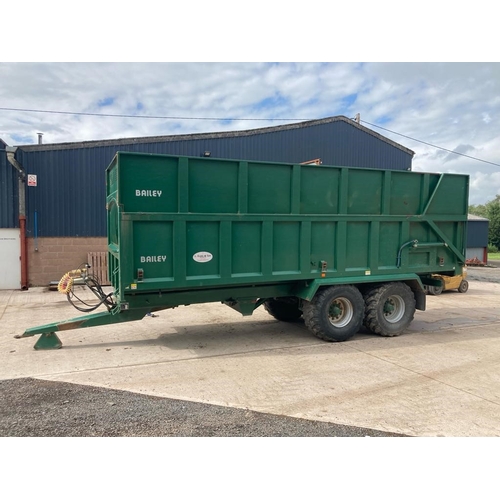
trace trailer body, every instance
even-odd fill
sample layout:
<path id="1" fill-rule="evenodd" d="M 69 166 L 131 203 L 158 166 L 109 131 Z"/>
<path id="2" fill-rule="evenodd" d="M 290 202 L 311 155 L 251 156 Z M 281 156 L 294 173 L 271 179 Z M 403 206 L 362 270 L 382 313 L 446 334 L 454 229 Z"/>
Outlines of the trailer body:
<path id="1" fill-rule="evenodd" d="M 411 293 L 415 308 L 425 310 L 425 286 L 439 285 L 432 274 L 451 276 L 460 275 L 465 262 L 466 230 L 469 176 L 333 166 L 272 163 L 118 152 L 107 170 L 108 258 L 109 278 L 114 288 L 115 307 L 109 312 L 93 315 L 77 327 L 140 319 L 147 312 L 201 302 L 224 302 L 246 315 L 262 304 L 278 319 L 295 319 L 303 314 L 307 325 L 316 333 L 314 324 L 324 321 L 327 329 L 359 329 L 359 315 L 370 328 L 370 314 L 391 317 L 391 307 L 413 308 L 402 301 L 398 291 L 404 284 Z M 330 340 L 346 340 L 342 334 L 337 338 L 323 332 L 317 336 Z M 387 335 L 402 333 L 399 319 L 399 330 L 375 332 Z M 358 323 L 351 325 L 348 316 L 355 316 Z M 73 323 L 65 322 L 63 328 L 74 328 Z M 364 306 L 358 305 L 360 295 Z"/>

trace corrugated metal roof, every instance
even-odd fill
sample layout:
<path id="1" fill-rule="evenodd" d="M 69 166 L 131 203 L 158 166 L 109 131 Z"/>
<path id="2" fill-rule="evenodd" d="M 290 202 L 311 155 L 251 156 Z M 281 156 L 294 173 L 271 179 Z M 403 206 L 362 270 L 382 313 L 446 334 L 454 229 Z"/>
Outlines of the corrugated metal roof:
<path id="1" fill-rule="evenodd" d="M 49 144 L 21 146 L 28 151 L 43 151 L 53 149 L 93 148 L 103 146 L 120 146 L 140 144 L 144 143 L 189 141 L 197 140 L 202 141 L 206 140 L 244 137 L 248 137 L 254 135 L 269 134 L 291 130 L 300 129 L 336 122 L 344 122 L 384 142 L 405 152 L 413 157 L 415 153 L 411 150 L 358 123 L 355 121 L 344 116 L 335 116 L 321 119 L 277 126 L 268 127 L 239 131 L 233 131 L 179 135 L 154 136 L 91 141 L 59 143 L 60 144 Z"/>
<path id="2" fill-rule="evenodd" d="M 468 220 L 488 221 L 489 221 L 489 219 L 475 215 L 471 214 L 468 214 Z"/>

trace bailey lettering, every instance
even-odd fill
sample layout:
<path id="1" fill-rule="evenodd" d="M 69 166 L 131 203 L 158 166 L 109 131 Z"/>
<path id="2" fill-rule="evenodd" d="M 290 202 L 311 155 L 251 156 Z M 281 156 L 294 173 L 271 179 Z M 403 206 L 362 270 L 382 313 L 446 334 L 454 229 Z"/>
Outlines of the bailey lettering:
<path id="1" fill-rule="evenodd" d="M 143 263 L 157 263 L 166 262 L 167 256 L 165 255 L 159 255 L 157 256 L 141 256 L 140 258 L 140 262 Z"/>
<path id="2" fill-rule="evenodd" d="M 138 197 L 161 197 L 162 193 L 162 190 L 135 190 L 135 195 Z"/>

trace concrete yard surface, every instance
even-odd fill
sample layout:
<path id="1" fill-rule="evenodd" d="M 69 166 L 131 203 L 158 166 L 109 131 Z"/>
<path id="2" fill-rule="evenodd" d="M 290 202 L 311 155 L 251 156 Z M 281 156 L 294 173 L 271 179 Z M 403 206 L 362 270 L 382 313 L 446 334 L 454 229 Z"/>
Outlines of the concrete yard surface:
<path id="1" fill-rule="evenodd" d="M 469 273 L 469 291 L 464 294 L 451 291 L 427 298 L 427 312 L 418 311 L 409 330 L 399 337 L 385 338 L 361 330 L 352 340 L 342 343 L 328 343 L 314 337 L 301 321 L 294 323 L 277 322 L 261 307 L 250 317 L 244 317 L 222 304 L 202 304 L 162 311 L 135 322 L 58 333 L 64 347 L 59 350 L 37 351 L 32 348 L 37 337 L 16 339 L 26 328 L 81 316 L 61 294 L 37 287 L 26 291 L 0 291 L 0 380 L 30 377 L 50 381 L 66 382 L 235 408 L 413 436 L 500 436 L 500 284 L 489 279 L 486 268 Z"/>

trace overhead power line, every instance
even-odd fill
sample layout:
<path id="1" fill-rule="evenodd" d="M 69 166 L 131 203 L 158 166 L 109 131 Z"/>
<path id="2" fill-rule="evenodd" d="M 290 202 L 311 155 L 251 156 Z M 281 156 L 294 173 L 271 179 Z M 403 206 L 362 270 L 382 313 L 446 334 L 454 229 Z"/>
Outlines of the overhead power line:
<path id="1" fill-rule="evenodd" d="M 309 121 L 313 118 L 238 118 L 216 117 L 194 117 L 172 116 L 138 115 L 116 114 L 81 112 L 60 111 L 1 107 L 0 110 L 7 111 L 40 113 L 84 116 L 106 117 L 127 118 L 177 120 L 234 121 Z M 397 132 L 391 130 L 375 124 L 368 122 L 357 117 L 356 121 L 381 129 L 385 131 L 428 146 L 484 163 L 500 167 L 500 164 L 482 159 L 462 153 L 444 148 Z"/>
<path id="2" fill-rule="evenodd" d="M 466 154 L 444 148 L 421 140 L 413 138 L 397 132 L 388 129 L 375 124 L 370 123 L 360 119 L 361 122 L 374 127 L 379 128 L 385 131 L 392 133 L 410 140 L 418 142 L 441 150 L 454 154 L 462 156 L 478 161 L 496 166 L 500 166 L 499 164 L 468 155 Z"/>
<path id="3" fill-rule="evenodd" d="M 235 118 L 213 117 L 191 117 L 169 116 L 139 115 L 113 114 L 81 112 L 75 112 L 48 110 L 25 109 L 0 107 L 0 110 L 11 111 L 42 113 L 87 116 L 109 117 L 130 118 L 153 119 L 178 120 L 196 120 L 219 121 L 306 121 L 312 119 L 298 118 Z"/>

